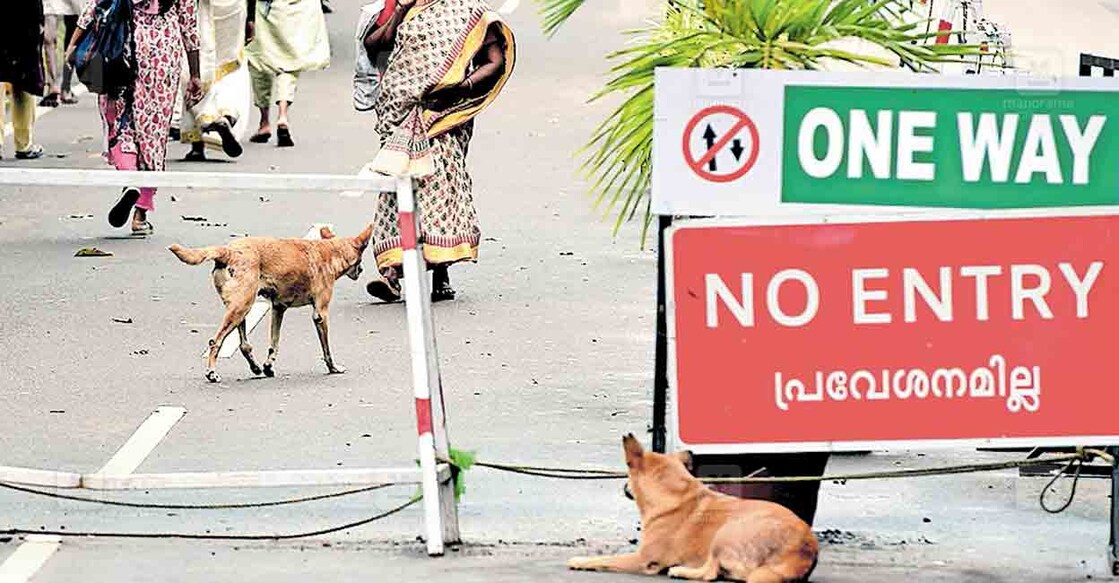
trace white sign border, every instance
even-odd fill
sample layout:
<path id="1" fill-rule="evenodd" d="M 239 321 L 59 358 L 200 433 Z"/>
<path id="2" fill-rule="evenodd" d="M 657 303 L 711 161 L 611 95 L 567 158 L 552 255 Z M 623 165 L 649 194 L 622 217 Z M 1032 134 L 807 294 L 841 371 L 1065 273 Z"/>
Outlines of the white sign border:
<path id="1" fill-rule="evenodd" d="M 999 220 L 1029 218 L 1070 218 L 1092 216 L 1119 216 L 1119 206 L 1068 207 L 988 210 L 960 209 L 939 209 L 931 210 L 915 207 L 912 212 L 888 214 L 842 213 L 753 217 L 675 220 L 665 233 L 665 276 L 668 360 L 667 365 L 668 386 L 666 423 L 668 451 L 685 449 L 697 454 L 790 453 L 807 452 L 841 452 L 898 449 L 927 449 L 1036 446 L 1119 445 L 1119 426 L 1113 436 L 1080 436 L 1035 438 L 1023 437 L 1008 438 L 1004 437 L 950 439 L 783 442 L 740 444 L 688 444 L 683 441 L 679 433 L 676 315 L 674 280 L 674 237 L 677 231 L 721 227 L 786 226 L 829 224 L 854 224 L 972 220 Z"/>

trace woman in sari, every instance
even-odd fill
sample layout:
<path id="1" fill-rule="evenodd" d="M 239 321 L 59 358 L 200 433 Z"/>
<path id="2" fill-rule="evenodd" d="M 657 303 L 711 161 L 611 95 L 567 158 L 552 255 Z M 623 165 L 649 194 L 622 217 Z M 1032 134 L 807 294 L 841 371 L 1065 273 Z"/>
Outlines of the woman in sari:
<path id="1" fill-rule="evenodd" d="M 220 148 L 230 158 L 239 157 L 243 152 L 241 141 L 245 137 L 251 99 L 250 82 L 244 47 L 251 37 L 254 27 L 256 0 L 199 0 L 197 5 L 200 37 L 200 65 L 205 93 L 201 101 L 191 108 L 183 108 L 180 137 L 182 142 L 191 144 L 192 150 L 185 156 L 185 161 L 205 161 L 205 147 Z"/>
<path id="2" fill-rule="evenodd" d="M 105 159 L 119 170 L 161 171 L 165 170 L 168 135 L 178 90 L 182 59 L 185 51 L 190 74 L 186 103 L 189 107 L 201 99 L 202 86 L 199 74 L 199 39 L 194 0 L 132 0 L 132 33 L 133 59 L 136 74 L 130 86 L 123 91 L 99 95 L 99 106 L 106 138 Z M 154 209 L 155 188 L 127 187 L 108 215 L 108 222 L 115 227 L 123 227 L 132 214 L 131 228 L 134 235 L 147 236 L 154 231 L 147 214 Z M 67 60 L 74 51 L 81 37 L 94 22 L 96 2 L 88 1 L 70 43 Z"/>
<path id="3" fill-rule="evenodd" d="M 433 275 L 432 301 L 450 300 L 456 296 L 447 271 L 450 265 L 463 261 L 476 261 L 481 236 L 472 195 L 472 182 L 465 163 L 475 116 L 491 104 L 508 79 L 514 67 L 515 45 L 511 29 L 481 0 L 389 0 L 377 26 L 364 40 L 372 63 L 381 52 L 390 52 L 375 105 L 381 149 L 371 166 L 375 172 L 416 177 L 415 192 L 424 258 Z M 373 250 L 381 277 L 368 283 L 367 292 L 384 301 L 399 301 L 402 257 L 395 195 L 381 194 L 375 213 Z"/>

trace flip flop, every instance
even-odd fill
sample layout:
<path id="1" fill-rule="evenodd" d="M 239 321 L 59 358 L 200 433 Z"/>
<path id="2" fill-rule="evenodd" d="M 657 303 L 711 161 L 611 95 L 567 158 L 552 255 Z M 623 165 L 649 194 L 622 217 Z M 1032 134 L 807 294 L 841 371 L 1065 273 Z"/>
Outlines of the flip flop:
<path id="1" fill-rule="evenodd" d="M 200 150 L 196 150 L 192 149 L 184 156 L 183 161 L 190 162 L 202 162 L 206 161 L 206 157 L 204 151 Z"/>
<path id="2" fill-rule="evenodd" d="M 60 94 L 56 92 L 52 92 L 43 97 L 40 101 L 38 105 L 41 107 L 45 107 L 54 108 L 59 106 L 59 100 Z"/>
<path id="3" fill-rule="evenodd" d="M 210 125 L 209 129 L 219 134 L 221 138 L 223 152 L 229 157 L 234 158 L 241 156 L 243 152 L 243 148 L 234 135 L 228 122 L 223 119 L 215 122 Z"/>
<path id="4" fill-rule="evenodd" d="M 78 98 L 72 93 L 67 93 L 62 95 L 61 99 L 61 103 L 65 105 L 73 105 L 79 102 Z"/>
<path id="5" fill-rule="evenodd" d="M 148 221 L 146 220 L 141 223 L 139 227 L 132 227 L 132 237 L 146 237 L 154 234 L 154 226 Z"/>
<path id="6" fill-rule="evenodd" d="M 268 143 L 272 136 L 271 132 L 259 132 L 250 137 L 249 141 L 253 143 Z"/>
<path id="7" fill-rule="evenodd" d="M 294 143 L 291 136 L 290 129 L 286 126 L 279 126 L 277 129 L 277 147 L 293 147 Z"/>
<path id="8" fill-rule="evenodd" d="M 108 221 L 111 226 L 118 228 L 123 227 L 127 221 L 132 210 L 141 195 L 139 189 L 132 187 L 125 188 L 120 199 L 111 209 L 108 216 Z"/>
<path id="9" fill-rule="evenodd" d="M 395 287 L 387 280 L 382 278 L 371 280 L 366 287 L 366 291 L 372 296 L 386 303 L 395 303 L 401 301 L 401 295 L 399 287 Z"/>

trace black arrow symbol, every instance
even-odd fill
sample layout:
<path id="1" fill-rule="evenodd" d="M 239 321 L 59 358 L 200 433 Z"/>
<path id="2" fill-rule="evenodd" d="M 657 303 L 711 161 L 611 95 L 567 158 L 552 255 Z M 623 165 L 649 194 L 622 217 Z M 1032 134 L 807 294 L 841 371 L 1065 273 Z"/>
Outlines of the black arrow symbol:
<path id="1" fill-rule="evenodd" d="M 731 150 L 734 156 L 736 161 L 739 161 L 744 149 L 741 144 L 741 139 L 734 139 L 733 144 Z"/>
<path id="2" fill-rule="evenodd" d="M 708 153 L 709 151 L 714 148 L 717 136 L 711 125 L 708 124 L 702 137 L 706 140 Z M 717 170 L 716 157 L 713 155 L 708 165 L 709 171 L 714 172 Z"/>

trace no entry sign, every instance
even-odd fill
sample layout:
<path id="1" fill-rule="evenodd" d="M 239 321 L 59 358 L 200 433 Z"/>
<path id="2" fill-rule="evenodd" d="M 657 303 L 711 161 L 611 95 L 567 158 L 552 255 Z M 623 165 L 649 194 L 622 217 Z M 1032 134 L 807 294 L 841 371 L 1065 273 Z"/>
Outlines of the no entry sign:
<path id="1" fill-rule="evenodd" d="M 1108 384 L 1119 372 L 1114 350 L 1119 332 L 1119 216 L 1063 211 L 1061 216 L 1039 216 L 1036 211 L 1021 211 L 998 218 L 979 216 L 863 217 L 826 224 L 800 221 L 726 224 L 686 220 L 672 229 L 668 239 L 671 404 L 670 435 L 677 445 L 705 453 L 765 451 L 854 450 L 911 444 L 1073 445 L 1119 443 L 1119 425 L 1115 421 L 1119 395 Z"/>

